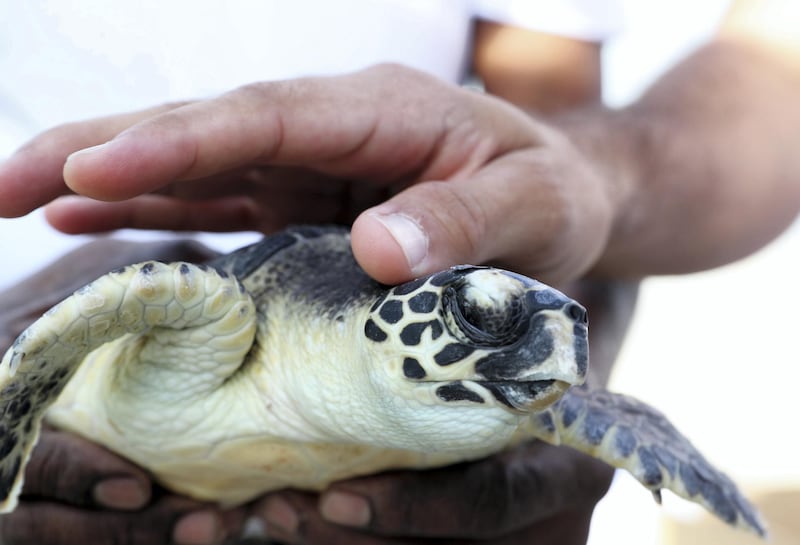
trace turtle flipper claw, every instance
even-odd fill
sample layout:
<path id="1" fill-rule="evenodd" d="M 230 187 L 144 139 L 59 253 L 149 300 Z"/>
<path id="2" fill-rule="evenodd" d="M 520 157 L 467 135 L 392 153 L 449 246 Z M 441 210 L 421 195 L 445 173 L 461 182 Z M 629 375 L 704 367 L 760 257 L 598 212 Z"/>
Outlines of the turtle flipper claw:
<path id="1" fill-rule="evenodd" d="M 661 489 L 668 489 L 680 496 L 703 506 L 728 524 L 749 530 L 761 536 L 766 536 L 766 529 L 758 513 L 728 476 L 710 464 L 698 450 L 660 412 L 635 398 L 606 391 L 581 387 L 572 389 L 552 407 L 546 417 L 539 416 L 534 434 L 549 442 L 566 445 L 598 458 L 615 467 L 627 470 L 659 499 Z"/>

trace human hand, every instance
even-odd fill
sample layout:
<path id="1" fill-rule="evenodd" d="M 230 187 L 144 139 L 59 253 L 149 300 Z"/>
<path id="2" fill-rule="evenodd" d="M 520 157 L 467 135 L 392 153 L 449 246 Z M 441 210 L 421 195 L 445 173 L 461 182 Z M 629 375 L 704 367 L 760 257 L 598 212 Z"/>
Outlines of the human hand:
<path id="1" fill-rule="evenodd" d="M 70 434 L 45 428 L 28 464 L 20 504 L 14 512 L 0 517 L 0 545 L 44 544 L 53 545 L 120 543 L 121 535 L 130 544 L 208 544 L 221 543 L 224 536 L 237 533 L 244 515 L 243 509 L 224 513 L 207 505 L 168 494 L 157 489 L 143 470 L 99 446 Z M 0 350 L 4 350 L 41 313 L 92 278 L 118 266 L 148 259 L 176 260 L 185 259 L 202 261 L 214 256 L 213 252 L 195 243 L 180 241 L 144 244 L 105 239 L 88 244 L 62 258 L 52 265 L 0 294 Z"/>
<path id="2" fill-rule="evenodd" d="M 448 85 L 422 73 L 395 66 L 381 66 L 346 76 L 249 85 L 211 100 L 159 107 L 141 112 L 58 127 L 37 137 L 0 167 L 0 216 L 21 215 L 71 190 L 92 200 L 54 202 L 47 211 L 50 222 L 66 232 L 102 231 L 121 227 L 218 230 L 256 229 L 267 232 L 295 222 L 353 222 L 353 247 L 357 259 L 371 276 L 391 284 L 456 264 L 492 262 L 552 282 L 562 283 L 587 271 L 602 252 L 613 221 L 612 188 L 561 133 L 497 99 Z"/>
<path id="3" fill-rule="evenodd" d="M 531 543 L 567 545 L 586 543 L 593 507 L 608 489 L 613 472 L 610 467 L 578 452 L 533 442 L 479 461 L 430 470 L 392 472 L 335 483 L 321 495 L 290 491 L 269 495 L 254 506 L 253 513 L 263 519 L 268 536 L 285 543 L 375 545 L 386 543 L 461 543 L 524 544 Z"/>
<path id="4" fill-rule="evenodd" d="M 90 543 L 100 545 L 124 542 L 133 545 L 166 545 L 171 543 L 186 545 L 213 545 L 221 543 L 227 535 L 235 535 L 241 527 L 244 517 L 243 510 L 222 511 L 212 506 L 166 493 L 155 488 L 144 471 L 101 447 L 68 433 L 44 429 L 26 470 L 25 482 L 19 504 L 13 513 L 0 516 L 0 542 L 4 545 L 74 545 Z"/>

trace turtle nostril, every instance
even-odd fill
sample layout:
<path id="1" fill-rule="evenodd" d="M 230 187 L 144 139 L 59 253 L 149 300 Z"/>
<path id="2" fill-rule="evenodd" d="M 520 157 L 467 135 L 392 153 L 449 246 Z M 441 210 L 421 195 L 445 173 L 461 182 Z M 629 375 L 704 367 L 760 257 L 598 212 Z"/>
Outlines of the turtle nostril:
<path id="1" fill-rule="evenodd" d="M 585 308 L 579 304 L 572 302 L 568 303 L 565 309 L 566 314 L 575 321 L 581 323 L 588 323 L 588 316 L 587 312 Z"/>

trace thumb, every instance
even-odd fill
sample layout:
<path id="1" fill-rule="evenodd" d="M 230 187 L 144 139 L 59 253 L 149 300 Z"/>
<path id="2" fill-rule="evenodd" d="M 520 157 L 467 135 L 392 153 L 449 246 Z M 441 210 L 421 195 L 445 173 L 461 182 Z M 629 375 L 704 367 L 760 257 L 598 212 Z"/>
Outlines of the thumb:
<path id="1" fill-rule="evenodd" d="M 388 201 L 364 212 L 356 220 L 352 229 L 352 244 L 355 257 L 368 274 L 383 283 L 394 284 L 429 274 L 456 264 L 480 264 L 491 262 L 551 283 L 561 283 L 575 278 L 589 267 L 602 249 L 605 233 L 592 213 L 599 210 L 586 182 L 577 183 L 551 171 L 539 155 L 517 152 L 493 161 L 468 178 L 424 182 L 411 186 Z M 580 186 L 580 196 L 575 194 Z"/>
<path id="2" fill-rule="evenodd" d="M 396 284 L 461 263 L 483 261 L 480 244 L 485 228 L 484 212 L 478 202 L 472 200 L 468 190 L 461 183 L 449 182 L 425 182 L 407 189 L 390 200 L 364 212 L 355 221 L 352 228 L 352 243 L 355 256 L 361 266 L 375 279 L 388 284 Z"/>

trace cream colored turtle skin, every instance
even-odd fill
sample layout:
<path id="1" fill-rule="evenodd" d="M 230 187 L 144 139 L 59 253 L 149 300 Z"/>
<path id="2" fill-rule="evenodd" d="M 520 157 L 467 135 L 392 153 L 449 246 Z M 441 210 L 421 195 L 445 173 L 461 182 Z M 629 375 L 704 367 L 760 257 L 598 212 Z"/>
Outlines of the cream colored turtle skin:
<path id="1" fill-rule="evenodd" d="M 174 491 L 227 506 L 243 503 L 268 491 L 288 487 L 319 490 L 335 480 L 392 468 L 423 468 L 483 457 L 523 440 L 534 438 L 573 447 L 630 472 L 657 495 L 662 487 L 703 505 L 729 523 L 764 534 L 760 518 L 729 478 L 714 468 L 659 412 L 632 398 L 580 386 L 588 369 L 586 310 L 563 294 L 530 278 L 493 268 L 460 266 L 392 288 L 374 283 L 351 257 L 348 232 L 338 228 L 306 227 L 287 230 L 205 266 L 148 262 L 113 271 L 88 285 L 46 313 L 19 337 L 0 363 L 0 512 L 13 511 L 22 487 L 24 468 L 38 437 L 42 419 L 104 445 L 148 469 L 159 482 Z"/>

